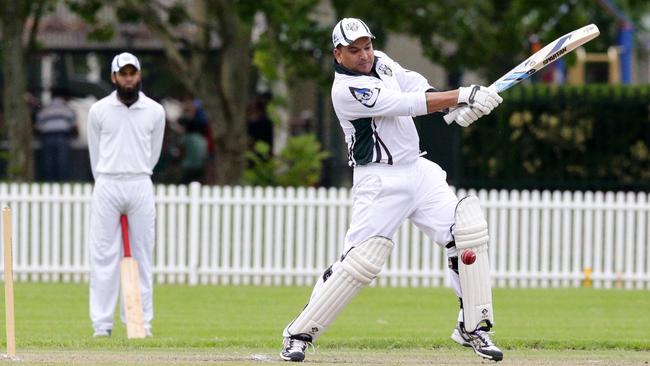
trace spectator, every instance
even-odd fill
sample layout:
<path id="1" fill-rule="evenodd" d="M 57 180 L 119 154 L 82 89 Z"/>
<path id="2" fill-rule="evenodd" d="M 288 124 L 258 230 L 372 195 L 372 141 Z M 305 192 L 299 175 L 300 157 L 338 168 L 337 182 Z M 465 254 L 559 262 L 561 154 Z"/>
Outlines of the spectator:
<path id="1" fill-rule="evenodd" d="M 64 88 L 56 88 L 52 90 L 53 100 L 49 105 L 37 113 L 35 127 L 35 132 L 38 136 L 42 147 L 41 153 L 42 165 L 42 181 L 58 182 L 67 180 L 69 176 L 67 173 L 69 171 L 70 153 L 70 141 L 76 137 L 78 133 L 78 129 L 76 123 L 76 113 L 68 104 L 70 94 L 68 90 Z"/>
<path id="2" fill-rule="evenodd" d="M 266 111 L 267 102 L 265 98 L 256 98 L 247 108 L 247 125 L 250 149 L 254 146 L 256 142 L 261 141 L 266 143 L 270 146 L 270 151 L 273 151 L 273 124 Z"/>
<path id="3" fill-rule="evenodd" d="M 179 123 L 185 130 L 184 134 L 181 138 L 180 146 L 182 150 L 181 171 L 181 184 L 188 184 L 195 181 L 200 183 L 204 183 L 205 174 L 205 166 L 208 159 L 209 151 L 208 140 L 206 136 L 208 129 L 208 123 L 207 118 L 202 109 L 201 104 L 194 100 L 187 99 L 183 104 L 183 113 L 179 119 Z"/>

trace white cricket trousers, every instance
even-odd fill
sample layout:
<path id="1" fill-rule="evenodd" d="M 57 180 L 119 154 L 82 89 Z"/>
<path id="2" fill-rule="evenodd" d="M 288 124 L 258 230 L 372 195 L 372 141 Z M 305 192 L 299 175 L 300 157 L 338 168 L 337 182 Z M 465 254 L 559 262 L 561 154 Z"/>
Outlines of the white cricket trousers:
<path id="1" fill-rule="evenodd" d="M 152 259 L 154 240 L 155 204 L 152 181 L 148 175 L 140 175 L 115 178 L 101 174 L 96 180 L 93 192 L 90 220 L 89 245 L 91 274 L 90 279 L 90 316 L 94 330 L 113 330 L 113 316 L 120 289 L 120 262 L 123 257 L 123 245 L 121 233 L 120 217 L 123 213 L 128 216 L 129 236 L 132 256 L 138 261 L 145 328 L 151 329 L 151 322 L 153 318 L 153 280 Z M 122 300 L 120 306 L 121 321 L 125 324 L 124 305 Z"/>
<path id="2" fill-rule="evenodd" d="M 374 236 L 383 236 L 393 240 L 395 232 L 408 218 L 432 241 L 443 247 L 453 240 L 451 228 L 455 221 L 455 210 L 459 199 L 448 185 L 446 172 L 437 164 L 421 157 L 414 164 L 403 166 L 392 166 L 384 164 L 372 164 L 355 167 L 353 181 L 353 204 L 351 222 L 345 238 L 345 247 L 343 253 L 347 253 L 351 248 Z M 456 272 L 449 270 L 451 285 L 458 297 L 461 297 L 460 281 Z M 454 247 L 445 249 L 448 257 L 457 257 L 457 249 Z M 410 243 L 396 243 L 396 248 L 402 245 L 406 245 Z"/>
<path id="3" fill-rule="evenodd" d="M 433 241 L 443 246 L 453 240 L 450 230 L 455 220 L 455 210 L 458 200 L 446 181 L 446 173 L 440 166 L 424 158 L 419 158 L 415 164 L 404 166 L 392 166 L 384 164 L 372 164 L 354 168 L 353 207 L 351 221 L 345 240 L 345 252 L 373 236 L 382 236 L 393 239 L 394 234 L 404 221 L 408 218 Z"/>

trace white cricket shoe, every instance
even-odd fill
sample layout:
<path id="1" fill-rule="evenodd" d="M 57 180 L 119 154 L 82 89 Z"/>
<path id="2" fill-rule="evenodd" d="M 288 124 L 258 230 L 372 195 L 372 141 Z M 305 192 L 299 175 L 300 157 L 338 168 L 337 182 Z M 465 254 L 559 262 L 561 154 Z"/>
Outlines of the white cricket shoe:
<path id="1" fill-rule="evenodd" d="M 111 330 L 109 329 L 98 329 L 100 330 L 95 330 L 93 336 L 95 338 L 103 338 L 110 337 L 111 335 Z"/>
<path id="2" fill-rule="evenodd" d="M 153 338 L 153 336 L 152 329 L 150 328 L 145 328 L 145 337 L 148 338 Z"/>
<path id="3" fill-rule="evenodd" d="M 280 355 L 282 359 L 286 361 L 301 362 L 305 359 L 305 351 L 309 343 L 306 341 L 301 340 L 287 337 L 288 338 L 284 338 L 282 350 Z"/>
<path id="4" fill-rule="evenodd" d="M 462 346 L 468 347 L 472 347 L 475 353 L 479 356 L 486 359 L 495 361 L 497 362 L 503 360 L 503 353 L 492 341 L 488 331 L 482 330 L 480 329 L 470 333 L 466 332 L 463 327 L 459 324 L 453 331 L 450 338 Z"/>

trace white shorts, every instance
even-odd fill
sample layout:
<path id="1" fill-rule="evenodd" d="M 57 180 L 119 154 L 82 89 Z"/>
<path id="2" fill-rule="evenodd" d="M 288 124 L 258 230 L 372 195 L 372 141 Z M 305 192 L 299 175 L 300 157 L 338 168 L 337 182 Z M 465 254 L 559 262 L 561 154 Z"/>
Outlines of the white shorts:
<path id="1" fill-rule="evenodd" d="M 419 158 L 416 163 L 408 166 L 395 166 L 383 164 L 372 164 L 354 168 L 353 207 L 351 222 L 345 238 L 344 254 L 351 248 L 374 236 L 382 236 L 393 239 L 394 234 L 407 217 L 432 240 L 440 245 L 445 245 L 453 239 L 450 229 L 454 222 L 454 213 L 458 200 L 446 181 L 446 172 L 438 165 L 424 158 Z"/>

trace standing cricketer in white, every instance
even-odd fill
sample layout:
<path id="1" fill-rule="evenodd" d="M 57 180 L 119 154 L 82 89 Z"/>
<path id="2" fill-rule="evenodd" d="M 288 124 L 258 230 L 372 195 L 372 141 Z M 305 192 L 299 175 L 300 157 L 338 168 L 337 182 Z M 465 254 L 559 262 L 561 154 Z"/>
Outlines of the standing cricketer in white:
<path id="1" fill-rule="evenodd" d="M 454 111 L 457 124 L 466 127 L 499 105 L 502 99 L 497 93 L 485 87 L 474 85 L 440 93 L 420 74 L 405 69 L 384 53 L 373 50 L 372 41 L 374 37 L 365 22 L 354 18 L 345 18 L 336 24 L 332 32 L 335 76 L 331 92 L 333 104 L 347 143 L 349 164 L 353 169 L 353 208 L 341 258 L 327 269 L 315 285 L 308 303 L 301 312 L 283 331 L 284 340 L 280 357 L 288 361 L 304 361 L 306 346 L 318 338 L 353 297 L 379 274 L 393 246 L 393 235 L 407 217 L 431 239 L 446 248 L 453 287 L 461 303 L 457 326 L 452 333 L 452 339 L 462 345 L 472 347 L 479 356 L 496 361 L 503 359 L 503 354 L 494 344 L 488 334 L 493 322 L 487 258 L 487 226 L 476 196 L 459 201 L 446 182 L 446 173 L 440 166 L 420 156 L 418 135 L 412 117 L 439 111 Z M 459 266 L 458 253 L 470 249 L 476 251 L 476 265 Z"/>
<path id="2" fill-rule="evenodd" d="M 153 301 L 152 293 L 153 289 L 152 259 L 154 240 L 155 205 L 151 174 L 160 156 L 165 126 L 165 113 L 163 107 L 140 91 L 141 84 L 140 61 L 131 53 L 122 53 L 114 57 L 111 67 L 111 78 L 116 88 L 111 94 L 93 104 L 89 111 L 87 132 L 91 167 L 95 182 L 93 193 L 90 221 L 89 243 L 91 272 L 90 281 L 90 315 L 95 337 L 109 337 L 113 328 L 113 315 L 120 288 L 119 263 L 123 256 L 120 221 L 121 214 L 128 216 L 132 256 L 139 262 L 140 281 L 145 328 L 145 334 L 152 337 Z M 123 303 L 121 304 L 121 321 L 125 323 Z"/>

